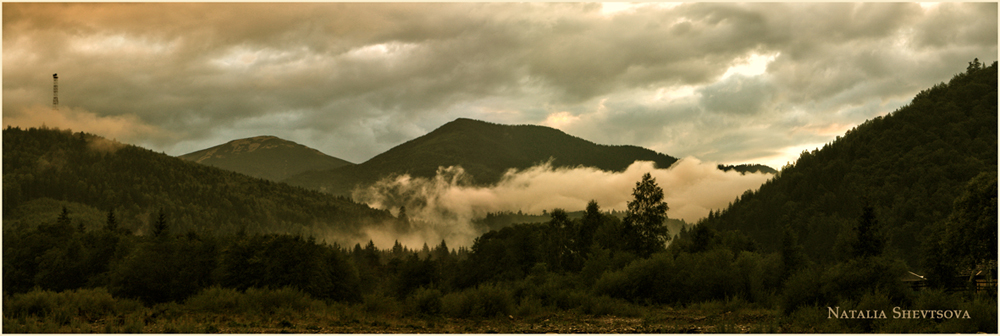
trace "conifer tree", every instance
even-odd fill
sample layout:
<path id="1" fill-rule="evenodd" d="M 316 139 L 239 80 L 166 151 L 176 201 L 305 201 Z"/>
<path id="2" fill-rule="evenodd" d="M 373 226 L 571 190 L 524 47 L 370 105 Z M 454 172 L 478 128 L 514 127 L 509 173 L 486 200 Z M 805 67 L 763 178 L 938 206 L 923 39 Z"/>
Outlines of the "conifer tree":
<path id="1" fill-rule="evenodd" d="M 885 244 L 885 240 L 880 230 L 878 220 L 876 219 L 873 206 L 868 205 L 864 205 L 861 216 L 858 220 L 858 224 L 855 228 L 857 238 L 853 244 L 853 248 L 855 257 L 871 257 L 881 255 Z"/>
<path id="2" fill-rule="evenodd" d="M 112 209 L 108 211 L 106 225 L 105 227 L 107 231 L 113 232 L 117 232 L 118 226 L 113 209 Z"/>
<path id="3" fill-rule="evenodd" d="M 166 235 L 168 227 L 165 214 L 162 209 L 159 213 L 156 221 L 153 227 L 153 236 L 160 237 Z"/>
<path id="4" fill-rule="evenodd" d="M 665 242 L 670 239 L 668 229 L 665 225 L 666 213 L 668 206 L 663 200 L 664 196 L 663 191 L 656 183 L 655 178 L 652 178 L 650 173 L 646 173 L 637 184 L 633 192 L 634 200 L 629 202 L 627 211 L 623 222 L 624 240 L 626 249 L 646 258 L 654 253 L 665 249 Z"/>

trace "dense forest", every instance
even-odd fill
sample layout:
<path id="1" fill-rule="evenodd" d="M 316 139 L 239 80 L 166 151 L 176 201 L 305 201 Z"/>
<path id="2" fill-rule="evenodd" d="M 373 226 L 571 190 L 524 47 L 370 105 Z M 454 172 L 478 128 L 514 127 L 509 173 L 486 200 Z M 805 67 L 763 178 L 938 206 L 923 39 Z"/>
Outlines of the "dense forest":
<path id="1" fill-rule="evenodd" d="M 371 243 L 348 246 L 321 243 L 305 235 L 275 234 L 266 230 L 234 230 L 228 235 L 189 228 L 186 211 L 205 211 L 195 223 L 271 215 L 286 222 L 310 212 L 297 208 L 232 209 L 198 193 L 218 198 L 236 197 L 217 193 L 230 187 L 258 198 L 303 195 L 291 187 L 225 173 L 126 145 L 113 152 L 87 151 L 95 139 L 85 134 L 36 129 L 4 131 L 4 210 L 12 209 L 20 220 L 3 225 L 3 332 L 84 330 L 102 322 L 106 332 L 247 330 L 246 317 L 212 317 L 211 328 L 187 329 L 156 324 L 183 314 L 249 314 L 287 332 L 301 315 L 326 321 L 327 326 L 309 326 L 306 331 L 342 332 L 352 325 L 423 324 L 429 332 L 463 332 L 442 326 L 458 324 L 505 326 L 487 331 L 546 332 L 550 318 L 626 317 L 639 321 L 633 332 L 682 332 L 699 330 L 650 327 L 681 310 L 712 312 L 689 321 L 720 321 L 713 331 L 734 332 L 728 325 L 749 325 L 748 332 L 997 332 L 996 287 L 978 289 L 968 271 L 981 271 L 995 280 L 997 223 L 996 126 L 996 62 L 986 68 L 976 61 L 949 82 L 920 93 L 909 106 L 861 125 L 821 150 L 807 153 L 755 192 L 744 193 L 732 206 L 676 233 L 665 225 L 669 208 L 660 185 L 648 174 L 635 184 L 626 212 L 609 214 L 592 200 L 579 218 L 554 208 L 543 221 L 502 226 L 477 237 L 469 248 L 452 249 L 444 242 L 417 250 L 399 244 L 382 251 Z M 306 204 L 333 204 L 354 216 L 399 222 L 408 220 L 317 193 L 299 197 Z M 970 318 L 899 319 L 892 316 L 892 308 L 962 312 Z M 887 311 L 888 319 L 831 319 L 827 307 Z M 143 183 L 142 174 L 178 182 L 171 184 L 150 183 L 134 194 L 119 192 L 114 183 Z M 108 167 L 135 173 L 88 179 Z M 917 264 L 927 275 L 927 281 L 907 282 Z M 146 158 L 162 166 L 138 166 L 127 158 Z M 149 213 L 147 226 L 136 227 L 136 214 Z M 43 207 L 56 208 L 30 216 L 24 212 Z M 516 214 L 493 214 L 492 220 Z"/>
<path id="2" fill-rule="evenodd" d="M 135 146 L 116 143 L 94 135 L 53 129 L 22 129 L 9 127 L 3 131 L 3 211 L 4 227 L 20 225 L 36 226 L 39 215 L 50 216 L 58 214 L 62 203 L 69 206 L 90 230 L 101 225 L 103 215 L 110 211 L 115 211 L 121 227 L 135 233 L 148 234 L 157 215 L 164 213 L 173 224 L 172 229 L 179 233 L 191 231 L 201 235 L 230 235 L 242 231 L 249 233 L 280 233 L 314 235 L 322 238 L 334 235 L 353 236 L 364 226 L 375 225 L 391 217 L 388 212 L 373 209 L 345 198 L 289 186 L 183 160 Z"/>
<path id="3" fill-rule="evenodd" d="M 429 133 L 395 147 L 361 164 L 334 169 L 302 173 L 284 181 L 292 185 L 315 188 L 338 195 L 350 195 L 353 188 L 359 185 L 371 184 L 382 178 L 396 174 L 409 174 L 415 177 L 433 178 L 440 167 L 461 166 L 472 178 L 474 184 L 486 185 L 498 182 L 505 172 L 510 169 L 522 170 L 551 160 L 552 167 L 574 167 L 579 166 L 594 167 L 608 171 L 622 171 L 636 160 L 653 161 L 658 167 L 665 168 L 676 162 L 676 158 L 636 146 L 615 146 L 601 145 L 569 135 L 553 128 L 534 125 L 503 125 L 462 118 L 448 123 Z"/>
<path id="4" fill-rule="evenodd" d="M 739 230 L 758 242 L 764 251 L 779 251 L 783 230 L 790 229 L 800 239 L 808 256 L 818 262 L 829 263 L 842 259 L 849 251 L 848 239 L 853 235 L 852 226 L 865 207 L 871 207 L 887 242 L 886 253 L 903 260 L 914 271 L 923 272 L 930 268 L 924 262 L 923 243 L 935 240 L 946 217 L 954 211 L 953 203 L 966 189 L 968 183 L 981 174 L 991 175 L 995 185 L 997 166 L 997 63 L 986 67 L 977 60 L 969 64 L 967 71 L 916 95 L 911 103 L 883 117 L 877 117 L 858 126 L 820 149 L 802 153 L 794 165 L 784 167 L 779 176 L 764 184 L 755 192 L 749 191 L 720 213 L 713 213 L 703 224 L 722 231 Z M 991 246 L 996 246 L 996 229 L 994 225 Z"/>

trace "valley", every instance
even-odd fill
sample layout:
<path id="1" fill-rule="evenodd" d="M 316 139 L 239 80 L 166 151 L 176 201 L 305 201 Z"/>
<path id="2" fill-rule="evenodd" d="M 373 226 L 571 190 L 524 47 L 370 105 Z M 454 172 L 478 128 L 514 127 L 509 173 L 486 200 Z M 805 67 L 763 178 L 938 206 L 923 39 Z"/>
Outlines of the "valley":
<path id="1" fill-rule="evenodd" d="M 907 106 L 859 125 L 821 148 L 803 152 L 797 161 L 774 173 L 753 164 L 729 166 L 670 156 L 639 147 L 598 145 L 548 127 L 500 125 L 460 118 L 359 164 L 338 161 L 303 146 L 272 137 L 243 139 L 181 159 L 87 133 L 52 128 L 3 129 L 3 332 L 183 332 L 187 333 L 300 332 L 500 333 L 585 332 L 836 332 L 865 333 L 996 332 L 997 160 L 997 65 L 975 62 L 951 80 L 918 93 Z M 969 312 L 970 319 L 843 319 L 826 316 L 830 306 L 864 309 L 952 309 Z M 308 171 L 289 172 L 279 148 L 324 162 Z M 242 173 L 210 166 L 210 159 L 233 162 Z M 267 168 L 255 174 L 247 166 Z"/>

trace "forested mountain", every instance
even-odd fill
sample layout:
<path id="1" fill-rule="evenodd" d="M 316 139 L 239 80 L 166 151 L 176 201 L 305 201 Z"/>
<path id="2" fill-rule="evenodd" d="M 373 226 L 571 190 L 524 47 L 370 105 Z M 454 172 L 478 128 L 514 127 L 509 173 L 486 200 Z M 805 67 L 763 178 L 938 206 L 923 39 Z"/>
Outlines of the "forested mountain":
<path id="1" fill-rule="evenodd" d="M 879 234 L 887 239 L 886 252 L 905 261 L 913 269 L 921 269 L 921 244 L 935 239 L 934 232 L 941 230 L 941 222 L 953 211 L 953 203 L 966 188 L 969 181 L 981 174 L 992 175 L 995 185 L 997 165 L 997 62 L 987 67 L 977 61 L 969 64 L 967 71 L 916 95 L 911 103 L 883 117 L 878 117 L 861 124 L 821 149 L 802 153 L 794 165 L 783 168 L 779 175 L 763 185 L 755 192 L 748 191 L 726 210 L 712 214 L 702 223 L 718 230 L 739 230 L 756 240 L 767 252 L 780 249 L 782 233 L 787 226 L 796 234 L 806 253 L 815 261 L 831 263 L 847 253 L 856 235 L 853 229 L 867 205 L 873 208 Z M 992 242 L 996 241 L 996 226 L 992 230 Z"/>
<path id="2" fill-rule="evenodd" d="M 616 146 L 600 145 L 572 136 L 553 128 L 533 125 L 503 125 L 468 119 L 456 119 L 427 134 L 397 146 L 361 164 L 323 171 L 306 172 L 286 180 L 289 184 L 318 189 L 340 195 L 348 195 L 355 185 L 372 183 L 385 176 L 408 173 L 412 176 L 434 177 L 439 167 L 460 166 L 479 184 L 497 183 L 505 171 L 512 168 L 523 169 L 552 160 L 553 167 L 588 166 L 610 171 L 621 171 L 636 160 L 653 161 L 658 167 L 667 168 L 678 159 L 651 150 L 635 146 Z"/>
<path id="3" fill-rule="evenodd" d="M 149 233 L 153 222 L 162 212 L 172 233 L 181 234 L 188 232 L 213 235 L 232 234 L 242 231 L 249 233 L 281 233 L 315 235 L 321 239 L 334 234 L 346 237 L 356 234 L 361 227 L 391 218 L 388 212 L 372 209 L 344 198 L 281 184 L 183 160 L 135 146 L 117 143 L 94 135 L 49 129 L 23 129 L 9 127 L 3 131 L 3 208 L 4 226 L 28 223 L 50 222 L 63 206 L 68 206 L 82 223 L 90 223 L 79 216 L 89 214 L 105 214 L 113 210 L 122 228 L 138 233 Z M 53 215 L 43 220 L 28 220 L 45 212 Z M 103 223 L 103 217 L 90 222 Z"/>
<path id="4" fill-rule="evenodd" d="M 179 156 L 179 158 L 277 182 L 306 171 L 331 169 L 353 164 L 344 160 L 327 155 L 317 150 L 289 141 L 272 136 L 260 136 L 249 138 L 234 140 L 221 145 Z"/>

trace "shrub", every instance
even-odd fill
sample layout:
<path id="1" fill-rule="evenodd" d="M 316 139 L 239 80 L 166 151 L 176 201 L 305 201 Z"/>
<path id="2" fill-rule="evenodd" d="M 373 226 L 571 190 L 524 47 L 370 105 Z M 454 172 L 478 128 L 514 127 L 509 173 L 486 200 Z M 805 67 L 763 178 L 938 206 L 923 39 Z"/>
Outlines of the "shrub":
<path id="1" fill-rule="evenodd" d="M 95 289 L 82 289 L 58 293 L 45 290 L 34 290 L 30 292 L 12 295 L 3 301 L 4 316 L 19 317 L 35 316 L 41 318 L 54 318 L 63 323 L 68 323 L 72 317 L 81 317 L 87 319 L 94 319 L 105 316 L 126 313 L 142 308 L 142 304 L 134 300 L 113 298 L 103 287 Z"/>
<path id="2" fill-rule="evenodd" d="M 287 310 L 297 312 L 323 309 L 325 305 L 322 301 L 314 299 L 308 294 L 300 290 L 288 287 L 277 289 L 269 289 L 249 288 L 244 292 L 233 289 L 214 286 L 207 288 L 187 299 L 184 307 L 190 310 L 224 313 L 230 312 L 264 314 L 272 314 L 281 310 Z"/>
<path id="3" fill-rule="evenodd" d="M 435 315 L 440 313 L 442 308 L 442 293 L 436 289 L 428 289 L 421 287 L 414 291 L 412 295 L 407 300 L 406 304 L 409 311 L 416 314 L 429 315 Z"/>
<path id="4" fill-rule="evenodd" d="M 810 305 L 814 305 L 818 302 L 827 302 L 831 301 L 821 289 L 823 282 L 823 272 L 821 268 L 817 267 L 811 267 L 795 273 L 786 281 L 784 292 L 782 296 L 781 306 L 786 314 L 789 314 L 801 306 Z"/>
<path id="5" fill-rule="evenodd" d="M 524 297 L 517 306 L 514 310 L 514 315 L 524 318 L 527 317 L 536 316 L 548 312 L 541 300 L 535 297 Z"/>
<path id="6" fill-rule="evenodd" d="M 185 306 L 193 310 L 207 311 L 219 313 L 239 311 L 240 312 L 244 311 L 246 305 L 244 295 L 235 289 L 223 288 L 216 286 L 202 290 L 202 291 L 186 300 Z"/>
<path id="7" fill-rule="evenodd" d="M 394 298 L 383 295 L 380 293 L 376 293 L 371 295 L 364 295 L 362 303 L 362 308 L 366 313 L 377 315 L 388 315 L 393 314 L 399 311 L 399 302 L 394 299 Z"/>
<path id="8" fill-rule="evenodd" d="M 504 316 L 508 315 L 512 312 L 513 304 L 512 296 L 509 290 L 492 284 L 486 284 L 459 292 L 451 293 L 442 298 L 442 309 L 445 314 L 456 317 L 477 317 L 488 318 L 500 315 Z"/>
<path id="9" fill-rule="evenodd" d="M 323 302 L 311 298 L 310 295 L 298 289 L 287 287 L 279 289 L 263 289 L 251 288 L 247 289 L 244 295 L 246 307 L 244 311 L 263 313 L 273 313 L 279 310 L 284 309 L 299 312 L 313 309 L 318 310 L 325 308 Z"/>
<path id="10" fill-rule="evenodd" d="M 595 294 L 624 299 L 634 302 L 641 302 L 648 301 L 661 303 L 669 300 L 670 294 L 667 287 L 672 279 L 666 275 L 674 273 L 674 261 L 671 255 L 663 253 L 654 255 L 648 259 L 637 260 L 621 270 L 613 272 L 606 272 L 595 284 Z"/>

